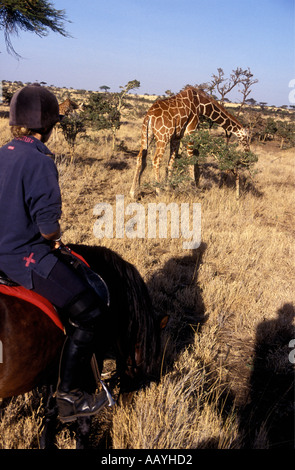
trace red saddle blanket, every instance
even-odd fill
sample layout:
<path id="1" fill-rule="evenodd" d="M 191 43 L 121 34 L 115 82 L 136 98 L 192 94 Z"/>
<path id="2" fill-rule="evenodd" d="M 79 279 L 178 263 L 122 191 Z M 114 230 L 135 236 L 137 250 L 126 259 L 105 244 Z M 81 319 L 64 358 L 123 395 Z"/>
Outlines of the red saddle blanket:
<path id="1" fill-rule="evenodd" d="M 56 326 L 62 330 L 65 330 L 60 319 L 58 313 L 52 304 L 45 298 L 37 293 L 25 288 L 22 286 L 9 286 L 0 284 L 0 293 L 16 297 L 31 303 L 39 308 L 54 322 Z M 79 255 L 71 250 L 71 254 L 75 256 L 89 266 L 87 262 Z"/>
<path id="2" fill-rule="evenodd" d="M 46 314 L 47 314 L 56 325 L 58 327 L 62 330 L 64 329 L 59 317 L 58 313 L 53 306 L 47 299 L 33 291 L 27 289 L 22 286 L 12 286 L 0 285 L 0 293 L 16 297 L 31 303 L 39 308 Z"/>

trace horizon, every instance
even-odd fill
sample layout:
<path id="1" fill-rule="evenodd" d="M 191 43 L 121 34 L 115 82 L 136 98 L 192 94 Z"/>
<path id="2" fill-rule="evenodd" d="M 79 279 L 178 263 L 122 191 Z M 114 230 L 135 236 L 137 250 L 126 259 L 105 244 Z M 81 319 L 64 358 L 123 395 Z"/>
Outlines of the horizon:
<path id="1" fill-rule="evenodd" d="M 14 84 L 15 83 L 20 83 L 24 86 L 34 84 L 36 83 L 48 88 L 53 88 L 59 90 L 65 90 L 69 92 L 76 92 L 82 94 L 82 92 L 91 93 L 118 93 L 118 91 L 107 90 L 107 91 L 100 90 L 82 89 L 70 87 L 61 87 L 54 84 L 48 84 L 45 82 L 28 82 L 24 83 L 20 80 L 14 81 L 3 79 L 0 83 L 0 104 L 2 104 L 1 99 L 1 93 L 3 85 L 3 82 Z M 289 102 L 289 104 L 280 106 L 276 105 L 272 105 L 265 102 L 259 101 L 254 100 L 254 104 L 246 102 L 254 98 L 250 98 L 245 100 L 244 106 L 260 106 L 260 107 L 264 106 L 269 108 L 274 107 L 279 109 L 287 107 L 291 110 L 295 107 L 295 102 Z M 164 93 L 161 95 L 145 93 L 140 93 L 139 88 L 135 89 L 131 89 L 127 94 L 127 97 L 153 97 L 161 99 L 169 98 L 171 96 Z M 224 105 L 234 105 L 238 106 L 242 103 L 236 101 L 232 101 L 225 97 Z M 206 93 L 210 96 L 220 102 L 221 98 L 207 92 Z M 180 92 L 180 90 L 172 95 L 174 95 Z"/>

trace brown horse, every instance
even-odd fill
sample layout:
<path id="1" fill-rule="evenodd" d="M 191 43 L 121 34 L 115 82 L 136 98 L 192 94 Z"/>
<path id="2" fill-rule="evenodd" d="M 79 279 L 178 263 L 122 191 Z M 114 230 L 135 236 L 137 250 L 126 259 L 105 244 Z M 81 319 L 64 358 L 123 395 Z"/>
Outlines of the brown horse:
<path id="1" fill-rule="evenodd" d="M 104 328 L 103 344 L 99 343 L 95 352 L 100 369 L 104 359 L 111 356 L 116 359 L 117 374 L 119 378 L 121 392 L 135 390 L 145 383 L 155 379 L 157 375 L 157 357 L 159 352 L 160 328 L 158 321 L 153 311 L 149 295 L 145 283 L 135 267 L 121 258 L 118 254 L 104 247 L 93 247 L 81 245 L 70 247 L 87 261 L 93 271 L 99 274 L 107 284 L 110 295 L 110 304 L 109 311 Z M 3 356 L 0 365 L 0 397 L 4 398 L 22 394 L 44 384 L 55 389 L 60 354 L 62 345 L 64 341 L 64 333 L 39 308 L 25 301 L 6 295 L 0 294 L 0 338 L 2 345 Z"/>

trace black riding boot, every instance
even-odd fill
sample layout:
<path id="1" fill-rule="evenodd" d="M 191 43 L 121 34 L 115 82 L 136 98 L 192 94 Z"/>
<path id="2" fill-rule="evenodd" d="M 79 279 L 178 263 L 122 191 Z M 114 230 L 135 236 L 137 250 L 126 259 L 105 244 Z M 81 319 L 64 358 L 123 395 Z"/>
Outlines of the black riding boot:
<path id="1" fill-rule="evenodd" d="M 87 331 L 76 329 L 73 335 L 67 338 L 64 345 L 60 363 L 59 380 L 57 391 L 57 403 L 59 410 L 59 417 L 62 422 L 69 422 L 74 420 L 80 416 L 89 416 L 98 412 L 108 401 L 104 391 L 95 395 L 91 395 L 81 390 L 79 386 L 79 379 L 81 371 L 89 365 L 92 354 L 92 349 L 90 346 L 93 334 Z"/>
<path id="2" fill-rule="evenodd" d="M 100 318 L 100 312 L 97 308 L 92 313 L 81 308 L 81 312 L 76 317 L 80 320 L 87 317 L 88 322 L 84 322 L 83 327 L 74 323 L 74 331 L 66 338 L 61 356 L 59 374 L 59 379 L 56 398 L 59 411 L 59 417 L 62 422 L 69 422 L 74 420 L 80 416 L 89 416 L 97 413 L 101 408 L 107 404 L 108 400 L 104 391 L 94 395 L 91 395 L 80 389 L 80 380 L 81 372 L 89 366 L 93 352 L 94 324 L 93 319 L 97 322 L 96 316 Z"/>

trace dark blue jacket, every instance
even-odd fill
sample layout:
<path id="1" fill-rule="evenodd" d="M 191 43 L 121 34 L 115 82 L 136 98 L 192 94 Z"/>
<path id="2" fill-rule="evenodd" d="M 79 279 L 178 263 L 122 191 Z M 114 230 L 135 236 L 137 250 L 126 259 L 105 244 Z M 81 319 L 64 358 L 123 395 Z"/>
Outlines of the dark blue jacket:
<path id="1" fill-rule="evenodd" d="M 12 140 L 12 141 L 0 149 L 0 270 L 5 272 L 10 278 L 27 288 L 32 289 L 32 269 L 46 279 L 57 260 L 51 250 L 50 244 L 41 234 L 51 234 L 59 229 L 59 220 L 61 216 L 61 198 L 56 165 L 48 148 L 39 140 L 31 136 Z"/>

